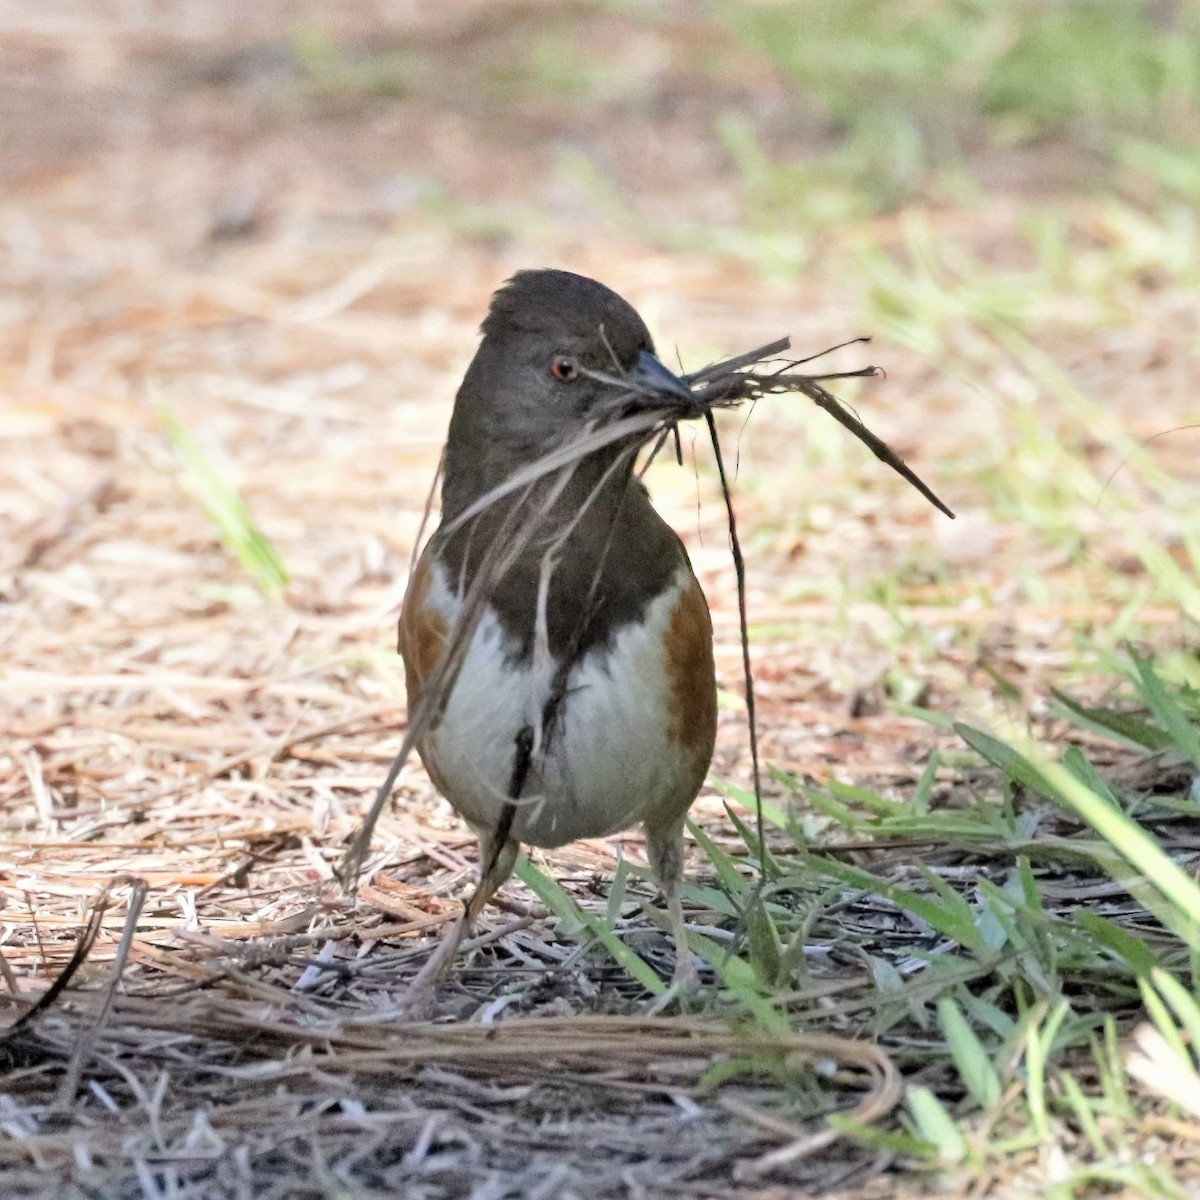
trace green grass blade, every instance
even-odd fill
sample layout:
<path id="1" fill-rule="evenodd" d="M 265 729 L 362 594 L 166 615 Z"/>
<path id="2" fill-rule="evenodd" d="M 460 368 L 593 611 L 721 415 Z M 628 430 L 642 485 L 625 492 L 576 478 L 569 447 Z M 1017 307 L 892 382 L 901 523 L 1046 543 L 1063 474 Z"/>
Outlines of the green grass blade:
<path id="1" fill-rule="evenodd" d="M 1148 977 L 1157 965 L 1157 958 L 1145 942 L 1130 933 L 1115 922 L 1093 913 L 1081 912 L 1075 916 L 1076 923 L 1108 950 L 1123 959 L 1135 974 Z"/>
<path id="2" fill-rule="evenodd" d="M 937 771 L 940 765 L 940 754 L 935 750 L 929 757 L 915 788 L 912 799 L 912 807 L 915 814 L 922 817 L 928 815 L 931 801 L 933 788 L 936 781 Z"/>
<path id="3" fill-rule="evenodd" d="M 1151 981 L 1173 1012 L 1180 1025 L 1186 1030 L 1192 1049 L 1192 1061 L 1200 1065 L 1200 1000 L 1188 992 L 1178 980 L 1160 968 L 1155 968 L 1150 975 Z"/>
<path id="4" fill-rule="evenodd" d="M 806 862 L 814 869 L 845 884 L 874 894 L 883 896 L 973 952 L 986 956 L 988 951 L 985 941 L 977 927 L 969 907 L 958 897 L 959 902 L 951 906 L 896 886 L 862 869 L 813 855 L 806 858 Z"/>
<path id="5" fill-rule="evenodd" d="M 699 824 L 690 819 L 686 822 L 688 829 L 701 847 L 715 870 L 721 887 L 731 899 L 740 902 L 752 887 L 749 881 L 738 868 L 733 859 L 719 847 Z"/>
<path id="6" fill-rule="evenodd" d="M 708 781 L 723 796 L 740 804 L 752 814 L 756 813 L 758 806 L 754 793 L 747 789 L 741 788 L 715 775 L 710 775 Z M 788 813 L 765 799 L 760 806 L 765 822 L 778 828 L 787 829 L 790 824 Z M 791 786 L 797 786 L 794 778 L 772 769 L 772 775 L 782 775 L 791 780 Z"/>
<path id="7" fill-rule="evenodd" d="M 1135 714 L 1106 708 L 1084 706 L 1058 690 L 1052 690 L 1057 706 L 1078 726 L 1124 744 L 1131 748 L 1155 751 L 1161 750 L 1173 744 L 1173 739 L 1170 734 Z"/>
<path id="8" fill-rule="evenodd" d="M 1102 1133 L 1094 1110 L 1095 1100 L 1087 1096 L 1073 1074 L 1065 1072 L 1060 1076 L 1064 1093 L 1077 1122 L 1096 1155 L 1100 1157 L 1106 1157 L 1110 1151 Z"/>
<path id="9" fill-rule="evenodd" d="M 750 960 L 763 984 L 768 989 L 777 985 L 782 977 L 783 945 L 776 926 L 760 897 L 755 895 L 747 907 L 744 917 L 750 953 Z"/>
<path id="10" fill-rule="evenodd" d="M 1075 812 L 1107 841 L 1119 855 L 1140 872 L 1174 907 L 1190 932 L 1188 938 L 1191 944 L 1200 944 L 1200 887 L 1164 852 L 1155 839 L 1125 813 L 1085 785 L 1061 764 L 1052 761 L 1035 745 L 1027 744 L 1024 755 L 996 738 L 959 723 L 955 728 L 963 739 L 987 760 L 1000 767 L 1010 776 L 1038 793 L 1063 804 Z"/>
<path id="11" fill-rule="evenodd" d="M 1026 1038 L 1026 1097 L 1032 1123 L 1039 1139 L 1045 1141 L 1050 1138 L 1049 1112 L 1046 1093 L 1047 1069 L 1052 1057 L 1053 1045 L 1058 1031 L 1070 1010 L 1069 1004 L 1064 1000 L 1053 1008 L 1043 1027 L 1037 1020 L 1030 1020 Z"/>
<path id="12" fill-rule="evenodd" d="M 1157 719 L 1183 753 L 1200 769 L 1200 732 L 1191 724 L 1181 708 L 1168 691 L 1150 663 L 1131 649 L 1130 652 L 1136 674 L 1139 690 Z"/>
<path id="13" fill-rule="evenodd" d="M 726 814 L 742 839 L 751 858 L 756 862 L 759 857 L 759 841 L 756 829 L 748 825 L 727 802 L 725 808 Z M 776 878 L 782 872 L 770 850 L 764 844 L 761 867 L 763 876 L 768 879 Z"/>
<path id="14" fill-rule="evenodd" d="M 924 1086 L 917 1085 L 907 1088 L 906 1102 L 916 1124 L 920 1136 L 934 1148 L 940 1163 L 944 1166 L 953 1166 L 963 1161 L 967 1155 L 967 1145 L 956 1121 L 933 1092 Z"/>
<path id="15" fill-rule="evenodd" d="M 183 469 L 186 490 L 201 507 L 215 527 L 221 541 L 237 560 L 264 595 L 278 599 L 290 578 L 281 558 L 270 541 L 255 524 L 244 500 L 233 485 L 223 476 L 214 460 L 201 446 L 193 434 L 165 404 L 160 402 L 158 406 L 162 421 L 175 454 Z"/>
<path id="16" fill-rule="evenodd" d="M 1139 985 L 1146 1011 L 1167 1046 L 1181 1063 L 1190 1063 L 1191 1059 L 1181 1032 L 1168 1007 L 1149 979 L 1140 979 Z"/>
<path id="17" fill-rule="evenodd" d="M 1119 804 L 1118 798 L 1109 786 L 1100 776 L 1093 765 L 1076 745 L 1067 748 L 1062 757 L 1063 766 L 1082 784 L 1110 804 L 1115 806 Z"/>
<path id="18" fill-rule="evenodd" d="M 954 999 L 944 995 L 938 999 L 938 1010 L 942 1028 L 960 1077 L 975 1103 L 984 1110 L 989 1110 L 998 1103 L 1002 1092 L 1001 1081 L 984 1047 L 968 1023 Z"/>
<path id="19" fill-rule="evenodd" d="M 1164 971 L 1162 967 L 1156 967 L 1150 974 L 1151 982 L 1170 1006 L 1183 1027 L 1188 1031 L 1188 1037 L 1192 1043 L 1192 1053 L 1195 1061 L 1200 1067 L 1200 998 L 1193 995 L 1174 977 Z"/>
<path id="20" fill-rule="evenodd" d="M 557 882 L 540 870 L 523 854 L 518 860 L 515 873 L 558 918 L 576 923 L 602 944 L 614 960 L 633 978 L 655 996 L 662 994 L 667 986 L 650 965 L 623 943 L 611 928 L 581 908 L 575 901 Z"/>
<path id="21" fill-rule="evenodd" d="M 857 832 L 861 832 L 871 827 L 869 822 L 857 814 L 850 808 L 836 799 L 830 794 L 818 788 L 804 788 L 803 794 L 815 809 L 847 828 Z"/>
<path id="22" fill-rule="evenodd" d="M 703 934 L 689 934 L 689 945 L 706 958 L 716 972 L 729 997 L 744 1010 L 761 1029 L 782 1033 L 790 1031 L 787 1019 L 764 993 L 764 982 L 752 964 Z"/>

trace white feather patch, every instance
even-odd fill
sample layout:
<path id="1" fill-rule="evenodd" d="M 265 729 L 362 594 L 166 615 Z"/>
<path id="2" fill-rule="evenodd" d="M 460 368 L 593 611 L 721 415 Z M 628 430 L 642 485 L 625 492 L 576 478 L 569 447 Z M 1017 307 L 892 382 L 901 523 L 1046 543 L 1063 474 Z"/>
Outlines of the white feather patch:
<path id="1" fill-rule="evenodd" d="M 622 628 L 610 646 L 589 651 L 570 673 L 558 727 L 550 735 L 548 753 L 535 759 L 520 801 L 512 833 L 521 841 L 549 849 L 582 837 L 602 836 L 631 826 L 667 802 L 678 801 L 680 790 L 691 785 L 683 751 L 668 738 L 669 700 L 663 638 L 682 593 L 694 583 L 685 565 L 664 591 L 649 604 L 641 621 Z M 470 824 L 483 829 L 494 829 L 505 803 L 513 769 L 517 734 L 542 710 L 549 696 L 555 664 L 550 656 L 534 654 L 530 662 L 514 662 L 513 643 L 490 608 L 479 623 L 440 722 L 425 738 L 420 751 L 449 790 L 451 803 Z M 436 563 L 426 600 L 452 627 L 460 605 L 446 584 L 442 566 Z"/>

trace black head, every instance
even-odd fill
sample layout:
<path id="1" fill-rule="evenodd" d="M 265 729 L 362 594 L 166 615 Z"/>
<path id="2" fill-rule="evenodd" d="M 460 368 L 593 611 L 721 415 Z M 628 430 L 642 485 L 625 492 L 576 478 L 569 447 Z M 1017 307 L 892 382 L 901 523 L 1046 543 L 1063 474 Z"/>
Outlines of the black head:
<path id="1" fill-rule="evenodd" d="M 589 419 L 615 415 L 614 401 L 630 393 L 610 380 L 625 378 L 647 402 L 673 394 L 676 400 L 686 395 L 682 383 L 656 360 L 648 330 L 635 309 L 613 291 L 589 278 L 561 270 L 522 270 L 494 295 L 481 331 L 483 339 L 458 392 L 447 445 L 446 479 L 448 508 L 456 508 L 455 499 L 470 500 L 524 464 L 535 460 L 580 430 Z M 608 382 L 591 377 L 593 372 L 610 377 Z"/>
<path id="2" fill-rule="evenodd" d="M 606 286 L 588 277 L 560 270 L 545 269 L 520 271 L 493 295 L 489 312 L 480 329 L 484 339 L 480 352 L 494 348 L 520 359 L 552 347 L 562 358 L 574 358 L 594 369 L 620 373 L 632 369 L 640 352 L 653 352 L 653 343 L 644 322 L 630 304 Z M 537 360 L 536 382 L 561 382 L 545 361 Z"/>

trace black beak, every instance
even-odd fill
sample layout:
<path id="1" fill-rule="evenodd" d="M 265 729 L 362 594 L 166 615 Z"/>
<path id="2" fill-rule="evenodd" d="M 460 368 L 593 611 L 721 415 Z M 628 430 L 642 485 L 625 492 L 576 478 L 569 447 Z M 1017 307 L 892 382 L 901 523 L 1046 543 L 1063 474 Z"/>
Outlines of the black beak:
<path id="1" fill-rule="evenodd" d="M 681 378 L 666 368 L 654 354 L 644 350 L 639 353 L 636 364 L 626 377 L 633 390 L 649 404 L 665 402 L 685 402 L 690 406 L 695 404 L 693 394 Z"/>

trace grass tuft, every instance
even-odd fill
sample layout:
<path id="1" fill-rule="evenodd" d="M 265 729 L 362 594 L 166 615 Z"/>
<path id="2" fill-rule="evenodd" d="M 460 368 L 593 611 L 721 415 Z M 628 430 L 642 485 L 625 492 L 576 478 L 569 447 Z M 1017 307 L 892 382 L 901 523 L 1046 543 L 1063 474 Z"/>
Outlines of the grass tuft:
<path id="1" fill-rule="evenodd" d="M 223 473 L 214 457 L 203 448 L 192 432 L 164 403 L 159 403 L 159 411 L 172 448 L 180 465 L 182 486 L 202 509 L 213 524 L 221 541 L 240 564 L 263 594 L 272 599 L 280 597 L 290 577 L 277 550 L 255 523 L 244 500 L 236 488 Z"/>

